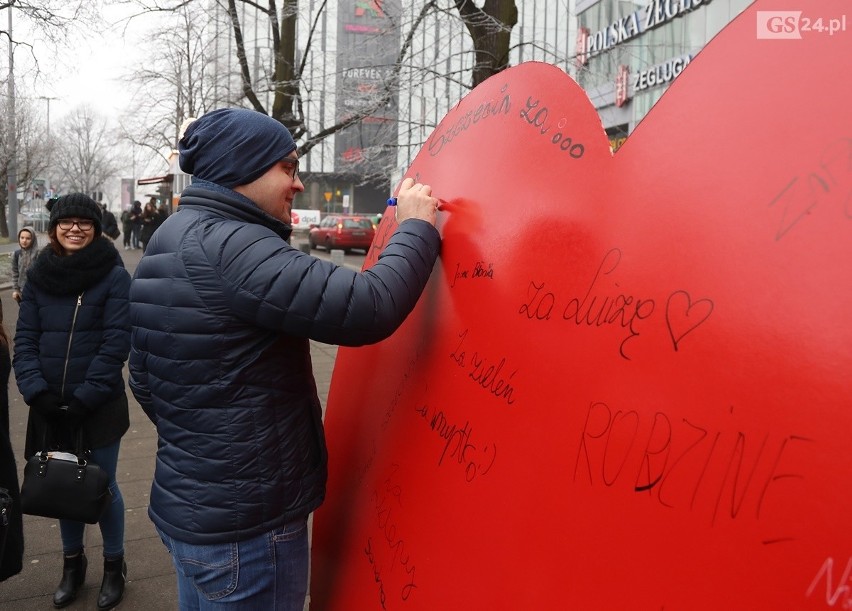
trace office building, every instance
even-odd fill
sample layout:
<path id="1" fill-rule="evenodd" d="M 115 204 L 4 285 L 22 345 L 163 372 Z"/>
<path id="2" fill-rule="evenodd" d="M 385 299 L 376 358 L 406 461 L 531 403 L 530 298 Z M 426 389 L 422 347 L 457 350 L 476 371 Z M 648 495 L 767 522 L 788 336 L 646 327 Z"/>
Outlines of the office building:
<path id="1" fill-rule="evenodd" d="M 578 25 L 576 47 L 577 80 L 586 91 L 599 113 L 614 150 L 619 147 L 674 80 L 705 45 L 726 25 L 750 4 L 752 0 L 577 0 Z"/>

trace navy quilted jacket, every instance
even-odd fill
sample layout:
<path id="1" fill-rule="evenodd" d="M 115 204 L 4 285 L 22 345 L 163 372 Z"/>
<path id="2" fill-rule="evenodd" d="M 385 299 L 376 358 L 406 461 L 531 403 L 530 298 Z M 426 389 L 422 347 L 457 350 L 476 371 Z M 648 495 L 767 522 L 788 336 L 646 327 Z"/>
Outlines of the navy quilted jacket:
<path id="1" fill-rule="evenodd" d="M 25 286 L 17 323 L 13 361 L 17 385 L 25 401 L 30 404 L 35 397 L 44 392 L 52 392 L 67 401 L 77 397 L 89 411 L 83 425 L 84 438 L 91 447 L 100 447 L 111 444 L 121 438 L 129 427 L 123 369 L 130 345 L 130 329 L 128 311 L 128 297 L 130 278 L 112 244 L 105 240 L 106 255 L 114 260 L 107 274 L 77 294 L 56 294 L 61 279 L 52 279 L 54 293 L 44 290 L 32 275 Z M 42 438 L 44 421 L 32 410 L 29 415 L 25 456 L 31 456 Z M 37 263 L 29 272 L 35 275 L 40 270 Z M 41 256 L 46 257 L 51 253 L 45 251 Z"/>
<path id="2" fill-rule="evenodd" d="M 327 456 L 321 414 L 310 359 L 309 340 L 352 346 L 380 341 L 390 335 L 413 309 L 430 275 L 440 247 L 440 235 L 431 224 L 414 219 L 402 222 L 375 266 L 361 274 L 312 257 L 287 245 L 290 227 L 270 217 L 241 195 L 192 185 L 182 193 L 180 209 L 159 227 L 137 269 L 131 288 L 132 345 L 130 359 L 130 387 L 157 428 L 160 439 L 148 514 L 160 529 L 179 540 L 198 544 L 246 540 L 311 512 L 321 504 L 325 493 Z"/>

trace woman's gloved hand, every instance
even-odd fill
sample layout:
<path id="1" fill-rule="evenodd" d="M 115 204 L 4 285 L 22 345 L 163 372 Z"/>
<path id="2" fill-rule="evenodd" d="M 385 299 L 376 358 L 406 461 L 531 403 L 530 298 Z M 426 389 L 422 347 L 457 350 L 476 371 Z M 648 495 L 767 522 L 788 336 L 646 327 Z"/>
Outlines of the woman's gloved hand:
<path id="1" fill-rule="evenodd" d="M 64 412 L 62 408 L 62 402 L 61 397 L 50 392 L 44 392 L 36 396 L 30 403 L 30 407 L 44 418 L 48 420 L 55 420 L 63 416 Z"/>
<path id="2" fill-rule="evenodd" d="M 78 425 L 84 420 L 87 415 L 88 411 L 83 403 L 78 398 L 73 398 L 68 405 L 62 408 L 66 418 L 71 425 Z"/>

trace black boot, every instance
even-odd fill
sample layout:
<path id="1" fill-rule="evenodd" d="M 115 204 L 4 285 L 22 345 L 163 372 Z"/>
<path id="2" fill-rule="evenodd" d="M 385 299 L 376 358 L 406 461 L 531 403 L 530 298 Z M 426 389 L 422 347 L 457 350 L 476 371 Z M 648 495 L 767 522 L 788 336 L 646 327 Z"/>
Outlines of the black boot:
<path id="1" fill-rule="evenodd" d="M 127 569 L 123 556 L 113 559 L 104 559 L 104 572 L 103 579 L 97 602 L 97 608 L 100 610 L 106 610 L 114 608 L 121 600 L 124 593 Z"/>
<path id="2" fill-rule="evenodd" d="M 83 551 L 71 557 L 64 556 L 63 577 L 54 595 L 53 602 L 54 607 L 58 608 L 62 608 L 68 605 L 75 600 L 80 588 L 84 584 L 87 565 L 87 559 Z"/>

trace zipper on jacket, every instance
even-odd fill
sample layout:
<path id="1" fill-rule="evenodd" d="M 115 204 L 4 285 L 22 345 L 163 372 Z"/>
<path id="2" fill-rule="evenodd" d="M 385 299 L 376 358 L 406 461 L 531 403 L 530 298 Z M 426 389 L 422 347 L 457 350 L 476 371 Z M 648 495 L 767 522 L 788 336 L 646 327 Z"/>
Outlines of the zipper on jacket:
<path id="1" fill-rule="evenodd" d="M 85 293 L 81 293 L 77 298 L 76 304 L 72 320 L 72 324 L 70 329 L 65 362 L 63 372 L 62 382 L 60 395 L 64 401 L 65 399 L 65 386 L 70 358 L 70 354 L 76 321 L 79 310 L 82 304 L 82 298 Z"/>

